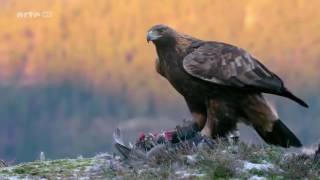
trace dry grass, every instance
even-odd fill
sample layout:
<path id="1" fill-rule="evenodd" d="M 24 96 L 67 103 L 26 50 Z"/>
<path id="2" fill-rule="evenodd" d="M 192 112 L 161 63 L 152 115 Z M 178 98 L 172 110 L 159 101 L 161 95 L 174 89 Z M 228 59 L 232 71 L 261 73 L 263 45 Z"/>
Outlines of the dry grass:
<path id="1" fill-rule="evenodd" d="M 77 160 L 68 159 L 51 161 L 33 162 L 0 169 L 0 177 L 6 178 L 11 177 L 30 177 L 35 178 L 43 177 L 47 178 L 58 177 L 74 179 L 82 177 L 93 177 L 97 179 L 175 179 L 179 178 L 184 179 L 223 179 L 234 178 L 247 179 L 253 176 L 264 177 L 268 179 L 298 179 L 302 178 L 311 179 L 319 179 L 320 175 L 320 169 L 319 162 L 314 161 L 313 156 L 294 153 L 288 153 L 283 149 L 271 146 L 254 146 L 241 143 L 237 145 L 232 145 L 223 142 L 215 144 L 213 149 L 203 144 L 196 147 L 181 143 L 179 147 L 171 148 L 164 148 L 162 152 L 147 160 L 141 159 L 122 160 L 115 156 L 105 155 L 99 155 L 93 158 L 75 159 Z M 245 164 L 249 164 L 253 167 L 248 168 Z"/>

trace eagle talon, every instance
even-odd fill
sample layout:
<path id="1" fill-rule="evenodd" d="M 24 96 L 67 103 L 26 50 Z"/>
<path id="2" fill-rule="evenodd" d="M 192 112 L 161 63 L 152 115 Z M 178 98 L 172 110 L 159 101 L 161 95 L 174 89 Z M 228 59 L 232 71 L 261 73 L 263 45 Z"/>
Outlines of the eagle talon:
<path id="1" fill-rule="evenodd" d="M 196 134 L 200 131 L 196 123 L 191 121 L 188 122 L 186 121 L 183 126 L 177 126 L 176 129 L 176 134 L 175 132 L 174 136 L 172 140 L 172 143 L 175 143 L 183 141 L 188 140 L 196 136 Z"/>

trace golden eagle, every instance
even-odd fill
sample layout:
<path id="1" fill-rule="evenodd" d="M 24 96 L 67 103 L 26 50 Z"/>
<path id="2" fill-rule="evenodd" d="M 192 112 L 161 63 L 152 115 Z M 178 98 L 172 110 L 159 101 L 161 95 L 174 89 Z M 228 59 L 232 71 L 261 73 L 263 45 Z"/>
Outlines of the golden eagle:
<path id="1" fill-rule="evenodd" d="M 245 50 L 232 45 L 220 42 L 200 40 L 196 38 L 180 33 L 165 25 L 154 25 L 147 33 L 147 42 L 152 41 L 156 48 L 158 58 L 156 61 L 156 69 L 158 73 L 165 77 L 180 94 L 183 95 L 190 110 L 198 130 L 202 130 L 203 133 L 213 138 L 218 137 L 223 137 L 236 128 L 238 122 L 243 122 L 254 127 L 257 132 L 267 143 L 287 147 L 293 146 L 298 147 L 303 146 L 299 140 L 280 120 L 275 112 L 263 96 L 262 93 L 268 93 L 286 97 L 296 102 L 305 107 L 309 107 L 306 103 L 291 93 L 284 85 L 283 81 Z"/>

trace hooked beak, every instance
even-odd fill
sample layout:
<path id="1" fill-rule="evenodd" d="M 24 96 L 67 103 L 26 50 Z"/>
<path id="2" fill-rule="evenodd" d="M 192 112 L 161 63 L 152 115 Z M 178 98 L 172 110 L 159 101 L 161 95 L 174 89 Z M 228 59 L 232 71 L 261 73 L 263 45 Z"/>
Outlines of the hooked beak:
<path id="1" fill-rule="evenodd" d="M 152 30 L 148 32 L 147 35 L 147 42 L 148 42 L 156 40 L 162 36 L 160 35 L 155 31 L 152 31 Z"/>

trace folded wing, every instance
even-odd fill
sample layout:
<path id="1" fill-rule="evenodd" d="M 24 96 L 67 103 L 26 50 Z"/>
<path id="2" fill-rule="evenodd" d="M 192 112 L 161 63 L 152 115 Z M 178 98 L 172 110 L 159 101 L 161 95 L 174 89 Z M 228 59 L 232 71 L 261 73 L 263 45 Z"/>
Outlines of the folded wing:
<path id="1" fill-rule="evenodd" d="M 207 42 L 193 51 L 193 52 L 186 56 L 183 61 L 183 66 L 187 73 L 193 76 L 206 81 L 222 85 L 243 88 L 256 89 L 263 92 L 276 93 L 280 93 L 284 87 L 282 80 L 244 50 L 231 45 L 215 42 Z"/>

